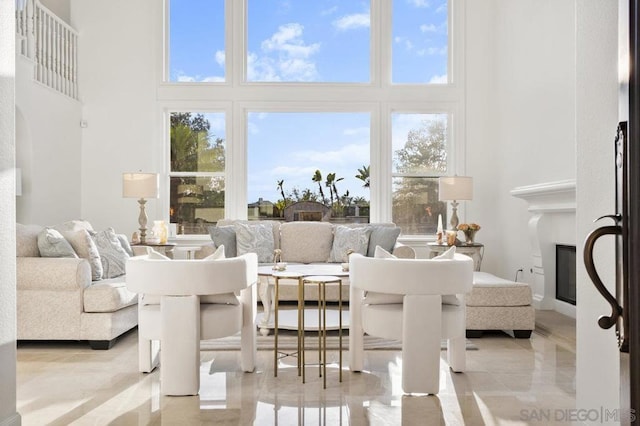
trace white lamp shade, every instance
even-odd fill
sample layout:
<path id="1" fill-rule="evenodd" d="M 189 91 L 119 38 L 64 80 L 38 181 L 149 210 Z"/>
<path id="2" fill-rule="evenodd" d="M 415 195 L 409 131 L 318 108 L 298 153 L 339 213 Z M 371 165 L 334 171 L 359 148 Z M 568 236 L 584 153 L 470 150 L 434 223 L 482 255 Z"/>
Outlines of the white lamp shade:
<path id="1" fill-rule="evenodd" d="M 439 201 L 460 200 L 473 200 L 473 181 L 472 177 L 464 176 L 448 176 L 448 177 L 439 177 Z"/>
<path id="2" fill-rule="evenodd" d="M 123 197 L 128 198 L 158 198 L 159 194 L 159 177 L 157 173 L 123 173 Z"/>

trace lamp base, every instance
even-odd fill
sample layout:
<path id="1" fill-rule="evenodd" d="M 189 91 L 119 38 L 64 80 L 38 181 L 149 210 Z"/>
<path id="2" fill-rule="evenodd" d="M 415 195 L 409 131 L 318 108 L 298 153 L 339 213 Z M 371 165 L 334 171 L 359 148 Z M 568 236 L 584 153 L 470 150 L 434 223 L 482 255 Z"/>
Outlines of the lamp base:
<path id="1" fill-rule="evenodd" d="M 146 226 L 148 219 L 145 211 L 145 207 L 146 201 L 143 197 L 138 200 L 140 207 L 140 213 L 138 218 L 140 227 L 140 243 L 142 244 L 146 243 L 146 230 L 147 230 Z"/>
<path id="2" fill-rule="evenodd" d="M 451 203 L 452 207 L 452 214 L 450 222 L 451 228 L 453 230 L 457 230 L 458 224 L 459 224 L 459 220 L 457 214 L 457 206 L 460 204 L 456 201 L 454 199 Z"/>

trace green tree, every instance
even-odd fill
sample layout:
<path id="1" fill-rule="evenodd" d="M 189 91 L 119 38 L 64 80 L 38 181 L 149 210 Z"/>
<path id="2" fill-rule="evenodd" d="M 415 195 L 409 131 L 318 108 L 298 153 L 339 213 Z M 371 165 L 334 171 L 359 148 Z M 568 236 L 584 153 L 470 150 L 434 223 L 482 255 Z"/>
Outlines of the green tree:
<path id="1" fill-rule="evenodd" d="M 209 121 L 201 114 L 192 115 L 189 111 L 185 113 L 172 113 L 170 117 L 170 132 L 171 144 L 170 155 L 172 172 L 225 172 L 225 151 L 224 140 L 211 134 Z M 170 214 L 172 222 L 182 223 L 194 223 L 196 219 L 195 214 L 196 207 L 224 207 L 224 179 L 217 176 L 208 177 L 184 176 L 171 179 L 170 191 L 171 195 Z"/>
<path id="2" fill-rule="evenodd" d="M 437 177 L 446 173 L 447 165 L 446 137 L 447 133 L 446 123 L 442 120 L 424 120 L 420 127 L 409 131 L 405 145 L 394 153 L 395 160 L 394 164 L 397 172 L 409 175 L 408 177 L 395 178 L 393 197 L 393 221 L 401 225 L 404 233 L 413 234 L 435 233 L 438 214 L 442 214 L 446 221 L 446 204 L 438 201 L 437 190 Z M 410 175 L 420 175 L 425 177 L 414 177 Z"/>
<path id="3" fill-rule="evenodd" d="M 321 201 L 324 205 L 326 203 L 326 199 L 322 188 L 322 175 L 320 171 L 321 170 L 316 170 L 312 178 L 312 181 L 317 183 L 318 185 Z"/>
<path id="4" fill-rule="evenodd" d="M 363 181 L 363 187 L 365 188 L 369 188 L 370 186 L 370 166 L 364 166 L 363 164 L 362 168 L 357 169 L 358 173 L 355 177 L 360 180 Z"/>

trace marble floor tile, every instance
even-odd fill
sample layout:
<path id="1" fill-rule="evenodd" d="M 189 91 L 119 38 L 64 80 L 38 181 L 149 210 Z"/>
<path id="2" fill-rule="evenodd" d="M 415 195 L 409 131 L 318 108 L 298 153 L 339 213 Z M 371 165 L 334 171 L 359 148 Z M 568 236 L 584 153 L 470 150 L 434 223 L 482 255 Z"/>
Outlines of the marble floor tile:
<path id="1" fill-rule="evenodd" d="M 330 425 L 498 425 L 551 424 L 566 411 L 575 408 L 575 348 L 536 333 L 529 339 L 515 339 L 503 333 L 488 334 L 473 341 L 479 349 L 467 351 L 467 372 L 453 374 L 442 357 L 440 368 L 441 391 L 437 396 L 403 395 L 400 384 L 402 367 L 401 352 L 391 350 L 366 351 L 365 371 L 358 373 L 349 372 L 346 353 L 343 360 L 343 383 L 338 382 L 337 351 L 329 354 L 333 363 L 328 367 L 327 388 L 323 389 L 317 367 L 307 367 L 307 383 L 303 384 L 298 374 L 294 357 L 281 360 L 277 379 L 273 374 L 273 352 L 259 350 L 256 372 L 243 374 L 239 366 L 239 353 L 234 351 L 201 351 L 201 386 L 199 395 L 188 397 L 166 397 L 161 395 L 158 369 L 148 375 L 137 371 L 137 334 L 135 330 L 123 336 L 109 351 L 92 351 L 85 343 L 21 342 L 18 346 L 18 409 L 24 425 L 273 425 L 325 424 Z M 308 359 L 312 360 L 314 351 L 308 351 Z M 547 415 L 550 421 L 539 421 Z M 565 426 L 571 422 L 557 421 Z"/>

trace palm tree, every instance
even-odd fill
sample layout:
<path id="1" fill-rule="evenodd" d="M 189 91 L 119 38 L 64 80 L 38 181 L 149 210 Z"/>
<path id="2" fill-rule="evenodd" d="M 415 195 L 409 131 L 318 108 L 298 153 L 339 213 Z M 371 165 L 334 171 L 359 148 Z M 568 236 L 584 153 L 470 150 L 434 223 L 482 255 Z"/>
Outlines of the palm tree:
<path id="1" fill-rule="evenodd" d="M 319 188 L 319 191 L 322 201 L 323 204 L 326 204 L 325 196 L 322 187 L 322 176 L 320 171 L 316 170 L 312 178 L 312 181 L 317 183 Z"/>
<path id="2" fill-rule="evenodd" d="M 364 166 L 363 164 L 363 167 L 358 169 L 358 173 L 355 177 L 360 180 L 364 182 L 363 187 L 365 188 L 369 188 L 370 186 L 370 166 Z"/>
<path id="3" fill-rule="evenodd" d="M 333 188 L 334 188 L 335 177 L 335 173 L 328 173 L 326 179 L 325 186 L 329 188 L 330 194 L 330 200 L 331 204 L 330 204 L 333 208 L 334 198 L 334 192 Z"/>

